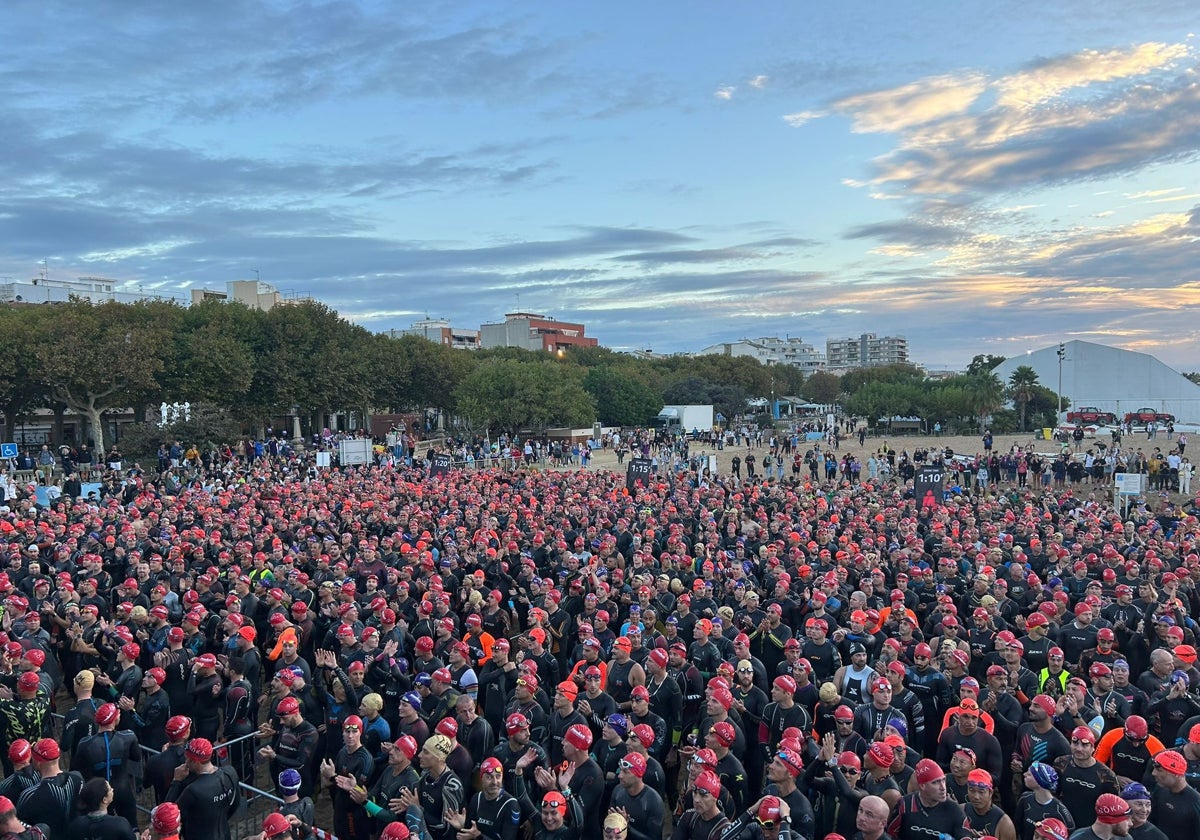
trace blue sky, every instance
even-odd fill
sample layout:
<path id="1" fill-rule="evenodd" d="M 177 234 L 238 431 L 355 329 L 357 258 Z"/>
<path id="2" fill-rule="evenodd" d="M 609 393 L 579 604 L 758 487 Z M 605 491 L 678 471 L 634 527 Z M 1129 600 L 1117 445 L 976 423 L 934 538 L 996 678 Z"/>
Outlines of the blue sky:
<path id="1" fill-rule="evenodd" d="M 32 278 L 44 258 L 53 277 L 98 275 L 172 294 L 259 276 L 282 290 L 313 295 L 369 329 L 403 328 L 426 313 L 471 328 L 519 307 L 582 323 L 607 347 L 675 352 L 745 337 L 793 335 L 814 343 L 869 332 L 906 335 L 915 361 L 962 368 L 976 352 L 1013 355 L 1073 337 L 1143 350 L 1182 370 L 1200 369 L 1200 6 L 1181 0 L 1062 2 L 1047 10 L 1016 3 L 643 3 L 565 4 L 259 3 L 41 2 L 10 0 L 0 7 L 6 46 L 0 57 L 0 277 Z"/>

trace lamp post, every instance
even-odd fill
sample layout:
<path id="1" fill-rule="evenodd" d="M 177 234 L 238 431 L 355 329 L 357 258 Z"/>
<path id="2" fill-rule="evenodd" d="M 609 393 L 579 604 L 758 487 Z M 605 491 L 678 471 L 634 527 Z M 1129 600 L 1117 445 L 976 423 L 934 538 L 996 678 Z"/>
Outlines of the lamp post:
<path id="1" fill-rule="evenodd" d="M 1057 389 L 1058 399 L 1058 404 L 1056 420 L 1056 424 L 1061 421 L 1062 409 L 1062 370 L 1065 353 L 1065 344 L 1060 343 L 1057 350 L 1058 366 L 1058 385 Z"/>

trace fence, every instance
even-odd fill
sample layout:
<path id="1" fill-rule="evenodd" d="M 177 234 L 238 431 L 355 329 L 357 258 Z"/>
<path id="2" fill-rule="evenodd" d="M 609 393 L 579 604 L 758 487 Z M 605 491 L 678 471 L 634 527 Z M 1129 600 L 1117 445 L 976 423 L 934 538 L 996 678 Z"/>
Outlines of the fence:
<path id="1" fill-rule="evenodd" d="M 266 815 L 278 809 L 284 800 L 272 792 L 242 782 L 243 804 L 230 823 L 232 838 L 242 838 L 260 834 L 262 830 L 262 821 Z M 230 746 L 244 740 L 255 738 L 258 732 L 251 733 L 214 744 L 214 756 L 219 766 L 227 761 Z M 148 817 L 156 804 L 153 789 L 147 788 L 141 791 L 138 801 L 138 811 Z M 52 716 L 56 723 L 57 740 L 61 740 L 61 729 L 66 716 L 55 712 Z M 162 754 L 160 750 L 141 744 L 142 753 L 149 755 Z M 332 834 L 327 834 L 328 840 L 337 840 Z"/>

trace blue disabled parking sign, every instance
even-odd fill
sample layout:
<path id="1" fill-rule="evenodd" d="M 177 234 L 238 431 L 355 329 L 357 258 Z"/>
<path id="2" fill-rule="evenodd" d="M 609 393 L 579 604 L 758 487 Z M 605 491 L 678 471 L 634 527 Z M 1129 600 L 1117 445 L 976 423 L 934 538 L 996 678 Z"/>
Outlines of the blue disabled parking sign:
<path id="1" fill-rule="evenodd" d="M 0 458 L 16 458 L 18 455 L 18 446 L 14 443 L 2 443 L 0 446 Z"/>

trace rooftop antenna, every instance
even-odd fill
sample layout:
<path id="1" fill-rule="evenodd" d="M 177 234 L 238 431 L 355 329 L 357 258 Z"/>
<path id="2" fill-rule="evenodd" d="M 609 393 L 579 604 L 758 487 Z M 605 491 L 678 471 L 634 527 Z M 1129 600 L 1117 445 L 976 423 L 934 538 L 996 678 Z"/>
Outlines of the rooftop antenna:
<path id="1" fill-rule="evenodd" d="M 257 268 L 253 269 L 253 270 L 256 276 L 256 282 L 261 282 L 260 274 L 259 270 Z"/>
<path id="2" fill-rule="evenodd" d="M 44 282 L 48 280 L 48 259 L 44 258 L 41 263 L 42 264 L 41 277 L 42 281 Z"/>
<path id="3" fill-rule="evenodd" d="M 516 308 L 519 313 L 520 311 L 519 292 L 517 292 L 516 295 Z"/>

